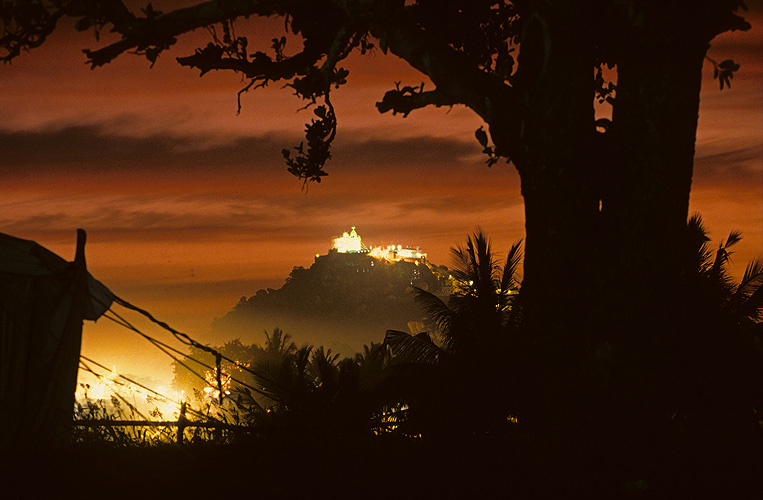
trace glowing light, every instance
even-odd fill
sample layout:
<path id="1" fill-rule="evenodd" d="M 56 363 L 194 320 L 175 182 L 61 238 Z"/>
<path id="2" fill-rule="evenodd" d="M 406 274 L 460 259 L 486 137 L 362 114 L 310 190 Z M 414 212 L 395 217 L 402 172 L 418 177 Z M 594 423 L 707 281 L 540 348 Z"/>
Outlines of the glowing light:
<path id="1" fill-rule="evenodd" d="M 427 254 L 423 252 L 417 247 L 411 248 L 400 245 L 390 245 L 386 247 L 377 246 L 368 251 L 368 255 L 379 260 L 384 260 L 392 262 L 396 262 L 405 260 L 414 261 L 417 265 L 420 260 L 424 260 L 427 258 Z"/>
<path id="2" fill-rule="evenodd" d="M 213 371 L 205 371 L 205 380 L 209 385 L 203 389 L 205 397 L 213 401 L 219 399 L 220 392 L 217 385 L 216 373 Z M 224 395 L 229 395 L 232 381 L 232 376 L 222 369 L 220 378 L 223 392 Z"/>
<path id="3" fill-rule="evenodd" d="M 350 232 L 344 232 L 342 236 L 333 238 L 333 249 L 339 253 L 364 253 L 378 260 L 383 260 L 392 262 L 407 261 L 412 261 L 416 263 L 427 258 L 427 254 L 421 251 L 420 247 L 407 247 L 399 244 L 395 245 L 389 245 L 385 247 L 377 246 L 370 248 L 363 244 L 361 236 L 356 231 L 353 225 Z M 321 257 L 317 253 L 316 258 Z"/>
<path id="4" fill-rule="evenodd" d="M 91 408 L 99 406 L 111 414 L 123 413 L 120 417 L 134 419 L 142 419 L 141 414 L 148 415 L 161 419 L 177 418 L 179 411 L 179 404 L 171 401 L 167 397 L 176 401 L 182 401 L 187 398 L 183 392 L 172 391 L 163 386 L 156 389 L 156 394 L 119 379 L 120 377 L 115 366 L 110 374 L 98 377 L 97 381 L 92 383 L 80 383 L 75 394 L 75 401 L 85 408 Z M 122 404 L 126 403 L 127 408 Z"/>
<path id="5" fill-rule="evenodd" d="M 359 253 L 367 251 L 367 250 L 362 243 L 362 238 L 357 233 L 353 225 L 350 233 L 344 232 L 342 236 L 333 239 L 333 248 L 340 253 Z"/>

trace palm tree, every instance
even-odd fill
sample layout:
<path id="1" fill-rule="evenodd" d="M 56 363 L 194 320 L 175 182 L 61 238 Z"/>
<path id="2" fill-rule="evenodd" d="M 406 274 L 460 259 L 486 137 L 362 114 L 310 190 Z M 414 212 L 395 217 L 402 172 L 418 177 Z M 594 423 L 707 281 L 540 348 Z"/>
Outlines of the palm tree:
<path id="1" fill-rule="evenodd" d="M 321 346 L 314 348 L 308 345 L 298 348 L 290 340 L 290 336 L 275 328 L 273 335 L 266 334 L 265 350 L 262 356 L 252 364 L 251 370 L 256 386 L 266 397 L 256 397 L 245 387 L 236 388 L 237 392 L 236 400 L 249 416 L 252 423 L 269 432 L 285 432 L 296 435 L 335 433 L 343 435 L 369 435 L 378 424 L 373 422 L 373 417 L 384 404 L 377 402 L 377 394 L 384 380 L 388 357 L 380 343 L 364 347 L 364 352 L 352 358 L 340 359 L 339 355 Z"/>
<path id="2" fill-rule="evenodd" d="M 460 245 L 450 250 L 455 264 L 451 274 L 452 292 L 447 303 L 433 293 L 416 287 L 412 288 L 415 298 L 432 324 L 440 345 L 427 333 L 412 335 L 392 330 L 388 331 L 385 342 L 399 360 L 433 363 L 440 361 L 445 357 L 461 352 L 468 356 L 501 342 L 501 338 L 512 321 L 518 317 L 518 308 L 514 307 L 519 287 L 517 279 L 518 269 L 521 259 L 521 240 L 511 246 L 504 265 L 500 265 L 492 249 L 491 241 L 479 230 L 468 237 L 465 248 Z"/>
<path id="3" fill-rule="evenodd" d="M 288 355 L 295 353 L 297 350 L 297 346 L 291 339 L 291 335 L 285 333 L 279 328 L 275 326 L 272 336 L 265 330 L 266 342 L 265 340 L 264 350 L 269 353 L 274 353 Z"/>
<path id="4" fill-rule="evenodd" d="M 737 283 L 728 270 L 733 248 L 741 239 L 739 231 L 733 231 L 712 251 L 701 217 L 697 214 L 691 217 L 687 225 L 688 242 L 684 275 L 683 294 L 680 310 L 683 326 L 678 333 L 675 349 L 677 378 L 678 380 L 676 414 L 690 418 L 717 418 L 721 415 L 748 415 L 763 410 L 763 324 L 763 264 L 759 259 L 749 263 L 741 280 Z"/>
<path id="5" fill-rule="evenodd" d="M 289 335 L 276 326 L 271 335 L 266 329 L 264 347 L 246 369 L 251 377 L 251 385 L 257 388 L 255 393 L 244 385 L 235 385 L 232 390 L 237 407 L 243 411 L 251 423 L 262 427 L 272 424 L 283 411 L 301 411 L 305 403 L 305 395 L 313 389 L 313 381 L 309 369 L 312 346 L 303 346 L 298 348 Z"/>
<path id="6" fill-rule="evenodd" d="M 708 244 L 709 240 L 700 215 L 695 213 L 687 224 L 691 247 L 689 248 L 692 259 L 688 272 L 693 278 L 698 292 L 715 310 L 722 310 L 730 321 L 738 327 L 748 329 L 760 322 L 763 312 L 763 263 L 758 259 L 748 264 L 741 281 L 736 284 L 727 267 L 734 252 L 730 249 L 743 239 L 738 231 L 732 231 L 726 239 L 722 240 L 717 250 L 713 254 Z"/>
<path id="7" fill-rule="evenodd" d="M 673 318 L 674 332 L 664 341 L 667 369 L 660 374 L 663 418 L 660 422 L 666 431 L 661 449 L 669 452 L 663 460 L 673 468 L 677 462 L 685 470 L 691 470 L 693 477 L 707 476 L 723 478 L 724 489 L 732 491 L 734 487 L 756 483 L 760 492 L 763 442 L 763 324 L 763 266 L 758 259 L 748 265 L 740 281 L 735 280 L 728 270 L 734 247 L 742 239 L 739 231 L 733 231 L 713 249 L 700 216 L 694 214 L 687 223 L 683 273 L 678 285 Z"/>
<path id="8" fill-rule="evenodd" d="M 412 335 L 391 329 L 387 332 L 384 343 L 391 352 L 402 390 L 410 403 L 412 427 L 408 432 L 416 433 L 423 430 L 432 434 L 488 430 L 505 423 L 508 416 L 509 371 L 506 366 L 511 357 L 514 327 L 518 324 L 519 312 L 514 302 L 518 292 L 517 270 L 521 259 L 521 241 L 513 244 L 502 267 L 493 252 L 490 240 L 479 230 L 467 238 L 466 245 L 451 249 L 455 267 L 452 273 L 453 290 L 447 303 L 432 293 L 418 288 L 412 289 L 416 299 L 433 325 L 434 335 L 423 333 Z"/>

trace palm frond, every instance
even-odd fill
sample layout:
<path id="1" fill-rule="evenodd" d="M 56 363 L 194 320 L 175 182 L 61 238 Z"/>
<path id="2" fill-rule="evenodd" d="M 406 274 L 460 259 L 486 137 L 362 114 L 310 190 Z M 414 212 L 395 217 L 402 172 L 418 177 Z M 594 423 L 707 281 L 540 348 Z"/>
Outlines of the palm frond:
<path id="1" fill-rule="evenodd" d="M 694 213 L 687 223 L 687 271 L 692 273 L 696 272 L 702 275 L 712 266 L 711 261 L 711 252 L 708 246 L 710 239 L 704 226 L 700 213 Z"/>
<path id="2" fill-rule="evenodd" d="M 335 386 L 338 379 L 338 372 L 337 361 L 340 355 L 332 353 L 331 349 L 325 350 L 323 346 L 319 346 L 312 354 L 310 366 L 312 372 L 315 377 L 318 384 L 322 386 Z"/>
<path id="3" fill-rule="evenodd" d="M 312 352 L 312 361 L 320 360 L 335 366 L 340 354 L 334 353 L 333 354 L 331 349 L 326 349 L 322 346 L 320 346 Z"/>
<path id="4" fill-rule="evenodd" d="M 725 242 L 721 241 L 712 266 L 710 274 L 722 288 L 730 292 L 734 287 L 733 279 L 729 273 L 727 264 L 731 261 L 730 257 L 733 252 L 729 249 L 741 240 L 741 233 L 735 230 L 730 233 Z"/>
<path id="5" fill-rule="evenodd" d="M 414 295 L 414 299 L 421 307 L 426 316 L 433 322 L 438 333 L 448 337 L 455 320 L 455 313 L 443 300 L 430 292 L 417 287 L 411 287 L 412 291 Z"/>
<path id="6" fill-rule="evenodd" d="M 479 262 L 479 276 L 477 294 L 489 295 L 494 294 L 499 283 L 500 283 L 501 269 L 500 263 L 493 252 L 491 240 L 484 235 L 481 231 L 474 234 L 478 250 Z"/>
<path id="7" fill-rule="evenodd" d="M 265 350 L 271 352 L 278 352 L 286 354 L 291 354 L 297 351 L 297 345 L 291 340 L 291 335 L 284 332 L 278 327 L 274 327 L 272 335 L 265 331 L 266 340 L 265 345 Z"/>
<path id="8" fill-rule="evenodd" d="M 743 278 L 729 302 L 729 305 L 738 320 L 749 319 L 747 320 L 758 321 L 763 313 L 763 261 L 757 259 L 747 265 Z"/>
<path id="9" fill-rule="evenodd" d="M 285 406 L 292 406 L 300 389 L 294 383 L 293 373 L 289 362 L 286 358 L 274 359 L 270 357 L 268 359 L 257 362 L 252 366 L 253 370 L 255 383 L 262 391 L 266 396 L 276 403 Z"/>
<path id="10" fill-rule="evenodd" d="M 727 249 L 733 246 L 738 243 L 742 239 L 742 235 L 740 231 L 736 230 L 732 230 L 726 240 L 724 247 Z"/>
<path id="11" fill-rule="evenodd" d="M 500 267 L 492 252 L 492 242 L 483 232 L 478 228 L 473 234 L 467 237 L 466 246 L 458 245 L 450 249 L 454 267 L 452 274 L 459 286 L 459 293 L 477 295 L 486 293 L 494 290 L 494 278 Z"/>
<path id="12" fill-rule="evenodd" d="M 522 240 L 520 239 L 513 244 L 509 250 L 500 281 L 500 287 L 499 310 L 505 309 L 511 301 L 511 297 L 510 293 L 519 287 L 518 281 L 516 280 L 517 270 L 522 260 L 522 249 L 521 251 Z"/>
<path id="13" fill-rule="evenodd" d="M 460 245 L 451 248 L 451 255 L 453 263 L 453 268 L 451 272 L 452 276 L 460 286 L 462 288 L 466 290 L 470 289 L 473 284 L 473 268 L 472 263 L 473 249 L 465 248 Z"/>
<path id="14" fill-rule="evenodd" d="M 266 411 L 264 407 L 255 399 L 250 389 L 244 386 L 236 384 L 231 388 L 232 398 L 231 398 L 239 409 L 243 409 L 253 414 L 260 414 Z"/>
<path id="15" fill-rule="evenodd" d="M 363 353 L 356 353 L 355 358 L 356 363 L 360 366 L 374 366 L 379 367 L 383 366 L 386 361 L 388 352 L 383 343 L 370 342 L 372 343 L 370 345 L 366 344 L 363 347 Z"/>
<path id="16" fill-rule="evenodd" d="M 476 275 L 480 286 L 488 286 L 492 287 L 493 278 L 497 267 L 492 251 L 492 245 L 490 239 L 485 236 L 480 230 L 473 235 L 474 243 L 476 247 L 476 257 L 475 261 Z"/>
<path id="17" fill-rule="evenodd" d="M 366 389 L 380 385 L 385 377 L 385 371 L 389 362 L 390 350 L 382 343 L 373 343 L 363 346 L 363 353 L 356 354 L 354 361 L 358 368 L 359 372 L 359 388 Z"/>
<path id="18" fill-rule="evenodd" d="M 738 289 L 742 293 L 748 294 L 752 292 L 751 288 L 756 290 L 763 285 L 763 261 L 760 259 L 756 259 L 748 264 L 742 279 L 740 282 Z"/>
<path id="19" fill-rule="evenodd" d="M 414 336 L 402 331 L 392 330 L 386 332 L 384 343 L 389 349 L 394 359 L 401 362 L 410 363 L 420 363 L 434 365 L 438 363 L 440 358 L 444 351 L 435 344 L 425 331 Z"/>
<path id="20" fill-rule="evenodd" d="M 300 387 L 305 387 L 307 380 L 307 370 L 313 347 L 309 345 L 304 345 L 293 354 L 293 361 L 296 373 L 297 382 Z"/>
<path id="21" fill-rule="evenodd" d="M 712 268 L 712 274 L 715 276 L 722 276 L 726 274 L 726 266 L 730 260 L 732 252 L 728 249 L 741 240 L 741 234 L 737 231 L 732 231 L 725 242 L 721 241 L 718 248 Z"/>

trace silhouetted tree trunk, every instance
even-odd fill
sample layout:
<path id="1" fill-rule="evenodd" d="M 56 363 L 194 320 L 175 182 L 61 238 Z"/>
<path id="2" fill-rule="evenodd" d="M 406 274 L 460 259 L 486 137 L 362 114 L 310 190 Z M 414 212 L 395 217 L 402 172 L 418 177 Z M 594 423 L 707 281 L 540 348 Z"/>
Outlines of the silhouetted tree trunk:
<path id="1" fill-rule="evenodd" d="M 677 326 L 675 286 L 682 271 L 679 258 L 684 248 L 703 62 L 711 38 L 719 31 L 716 22 L 732 11 L 719 2 L 703 4 L 695 9 L 641 6 L 642 22 L 613 21 L 610 39 L 618 77 L 612 124 L 605 134 L 596 132 L 592 104 L 594 89 L 591 73 L 602 20 L 575 5 L 558 2 L 531 2 L 528 25 L 521 46 L 520 65 L 515 87 L 521 97 L 520 125 L 509 128 L 499 119 L 491 124 L 491 135 L 498 148 L 506 143 L 521 177 L 526 219 L 526 252 L 522 290 L 523 313 L 528 331 L 522 349 L 535 394 L 529 395 L 533 413 L 543 417 L 579 415 L 582 419 L 608 417 L 613 411 L 665 416 L 666 389 L 662 375 L 671 357 L 671 337 Z M 521 137 L 521 151 L 511 144 Z"/>
<path id="2" fill-rule="evenodd" d="M 618 67 L 618 94 L 613 116 L 614 168 L 603 193 L 602 228 L 607 238 L 604 243 L 605 286 L 602 290 L 606 310 L 613 311 L 619 330 L 620 363 L 624 364 L 635 397 L 641 397 L 646 406 L 665 411 L 664 368 L 671 357 L 670 346 L 677 326 L 677 287 L 682 273 L 681 256 L 686 247 L 686 233 L 699 103 L 702 64 L 712 35 L 696 32 L 684 24 L 703 24 L 701 11 L 695 20 L 687 20 L 685 12 L 674 11 L 664 19 L 652 19 L 647 27 L 637 30 L 628 42 Z"/>
<path id="3" fill-rule="evenodd" d="M 521 152 L 510 155 L 520 174 L 525 207 L 526 247 L 521 299 L 528 343 L 521 351 L 527 354 L 528 388 L 535 393 L 532 398 L 537 407 L 528 410 L 546 417 L 553 412 L 568 413 L 570 388 L 576 387 L 574 401 L 578 403 L 584 383 L 578 379 L 595 315 L 591 311 L 597 297 L 597 248 L 600 236 L 599 192 L 595 183 L 597 165 L 593 108 L 594 89 L 591 68 L 593 64 L 591 25 L 571 4 L 563 8 L 540 8 L 532 16 L 521 46 L 520 64 L 516 87 L 522 97 L 521 124 Z M 495 127 L 490 127 L 495 144 L 502 146 Z"/>

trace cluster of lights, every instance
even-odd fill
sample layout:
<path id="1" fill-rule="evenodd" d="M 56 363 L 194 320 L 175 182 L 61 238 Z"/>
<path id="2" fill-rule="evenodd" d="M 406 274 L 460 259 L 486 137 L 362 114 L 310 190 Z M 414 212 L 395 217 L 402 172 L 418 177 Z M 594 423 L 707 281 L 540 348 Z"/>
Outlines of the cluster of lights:
<path id="1" fill-rule="evenodd" d="M 385 247 L 379 246 L 369 249 L 362 243 L 362 239 L 353 225 L 350 232 L 344 232 L 342 236 L 333 239 L 333 249 L 340 253 L 364 253 L 377 259 L 395 262 L 405 260 L 417 260 L 426 259 L 427 254 L 420 251 L 419 247 L 413 248 L 408 248 L 401 245 L 390 245 Z"/>
<path id="2" fill-rule="evenodd" d="M 426 259 L 427 254 L 420 251 L 419 247 L 413 248 L 406 248 L 399 245 L 392 245 L 385 247 L 373 247 L 367 254 L 380 260 L 386 260 L 395 262 L 405 260 L 417 260 Z"/>
<path id="3" fill-rule="evenodd" d="M 205 376 L 205 380 L 208 385 L 203 390 L 205 398 L 212 400 L 219 400 L 220 392 L 217 386 L 217 382 L 216 373 L 213 371 L 206 371 Z M 220 375 L 220 379 L 223 392 L 226 396 L 231 394 L 230 390 L 232 378 L 231 375 L 222 370 Z"/>

